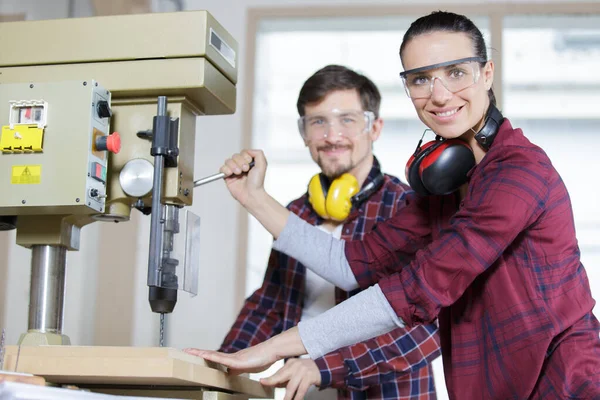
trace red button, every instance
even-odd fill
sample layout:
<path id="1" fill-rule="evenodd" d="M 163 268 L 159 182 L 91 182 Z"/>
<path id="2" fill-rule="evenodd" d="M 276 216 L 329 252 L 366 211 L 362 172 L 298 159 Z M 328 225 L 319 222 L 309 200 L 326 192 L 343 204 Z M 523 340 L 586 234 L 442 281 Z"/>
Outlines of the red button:
<path id="1" fill-rule="evenodd" d="M 115 154 L 119 153 L 121 148 L 121 141 L 119 132 L 115 132 L 113 133 L 107 137 L 107 150 Z"/>

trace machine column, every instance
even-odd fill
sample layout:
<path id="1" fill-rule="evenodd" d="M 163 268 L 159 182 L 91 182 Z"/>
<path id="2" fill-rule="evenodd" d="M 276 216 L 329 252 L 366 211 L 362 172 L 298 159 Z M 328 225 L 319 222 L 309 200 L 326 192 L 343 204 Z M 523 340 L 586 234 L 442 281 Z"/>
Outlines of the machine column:
<path id="1" fill-rule="evenodd" d="M 32 255 L 28 330 L 61 335 L 63 322 L 65 288 L 66 272 L 66 261 L 67 249 L 61 246 L 41 245 L 34 245 L 32 249 Z"/>

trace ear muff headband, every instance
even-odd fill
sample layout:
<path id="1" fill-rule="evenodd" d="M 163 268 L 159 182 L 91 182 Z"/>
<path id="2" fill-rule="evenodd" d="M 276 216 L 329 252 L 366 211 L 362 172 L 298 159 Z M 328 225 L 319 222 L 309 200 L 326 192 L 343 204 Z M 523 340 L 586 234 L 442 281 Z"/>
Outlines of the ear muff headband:
<path id="1" fill-rule="evenodd" d="M 504 121 L 504 118 L 500 111 L 492 104 L 490 104 L 483 127 L 480 130 L 475 136 L 475 138 L 481 147 L 486 151 L 490 148 L 501 125 Z"/>
<path id="2" fill-rule="evenodd" d="M 383 173 L 378 174 L 372 181 L 363 187 L 361 191 L 352 197 L 352 202 L 354 208 L 358 207 L 374 193 L 383 185 L 385 179 Z"/>

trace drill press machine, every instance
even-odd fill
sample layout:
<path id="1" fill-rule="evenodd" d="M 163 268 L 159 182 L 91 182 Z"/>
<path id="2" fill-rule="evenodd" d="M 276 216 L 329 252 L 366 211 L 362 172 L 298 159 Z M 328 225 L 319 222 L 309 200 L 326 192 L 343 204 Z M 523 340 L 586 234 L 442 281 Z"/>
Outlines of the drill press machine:
<path id="1" fill-rule="evenodd" d="M 182 207 L 192 205 L 196 116 L 235 113 L 237 73 L 237 42 L 207 11 L 186 12 L 2 23 L 0 29 L 0 181 L 0 230 L 17 229 L 16 243 L 32 250 L 28 330 L 20 337 L 19 344 L 70 344 L 62 329 L 65 292 L 66 252 L 79 250 L 80 228 L 96 221 L 128 221 L 133 208 L 151 216 L 148 269 L 149 300 L 152 311 L 163 314 L 173 312 L 180 289 L 195 293 L 197 281 L 199 219 Z M 173 253 L 177 243 L 183 244 L 178 257 Z"/>

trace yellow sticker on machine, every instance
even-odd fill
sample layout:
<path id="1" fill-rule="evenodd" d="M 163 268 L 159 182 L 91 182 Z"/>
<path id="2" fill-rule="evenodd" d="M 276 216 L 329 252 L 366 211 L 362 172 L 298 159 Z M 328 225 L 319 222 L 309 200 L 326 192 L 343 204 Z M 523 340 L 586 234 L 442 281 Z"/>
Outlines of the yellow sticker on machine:
<path id="1" fill-rule="evenodd" d="M 11 184 L 37 184 L 41 183 L 41 165 L 22 165 L 18 166 L 16 165 L 12 167 L 12 171 Z"/>

